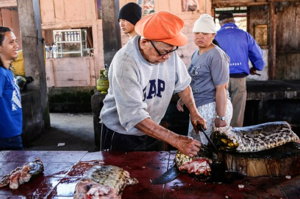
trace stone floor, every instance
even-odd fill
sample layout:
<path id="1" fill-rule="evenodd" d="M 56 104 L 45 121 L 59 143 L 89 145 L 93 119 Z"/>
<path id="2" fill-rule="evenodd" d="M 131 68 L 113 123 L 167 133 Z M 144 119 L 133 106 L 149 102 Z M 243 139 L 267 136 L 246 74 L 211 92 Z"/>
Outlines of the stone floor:
<path id="1" fill-rule="evenodd" d="M 23 149 L 28 150 L 67 151 L 95 151 L 93 123 L 93 118 L 92 113 L 80 113 L 76 114 L 64 113 L 50 113 L 51 128 L 36 140 Z"/>

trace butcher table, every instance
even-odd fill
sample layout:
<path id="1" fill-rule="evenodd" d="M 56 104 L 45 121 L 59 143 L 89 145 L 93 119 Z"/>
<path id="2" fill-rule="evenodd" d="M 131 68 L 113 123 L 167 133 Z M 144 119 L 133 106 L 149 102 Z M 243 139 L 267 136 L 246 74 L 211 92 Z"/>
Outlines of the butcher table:
<path id="1" fill-rule="evenodd" d="M 139 183 L 135 185 L 127 186 L 122 195 L 122 199 L 153 199 L 168 198 L 173 199 L 210 198 L 214 199 L 223 198 L 234 198 L 238 199 L 247 198 L 288 198 L 292 199 L 300 197 L 300 175 L 296 176 L 292 176 L 289 180 L 286 176 L 276 177 L 260 177 L 252 178 L 244 176 L 235 180 L 231 183 L 219 183 L 199 182 L 187 174 L 182 174 L 177 178 L 171 182 L 161 185 L 152 185 L 151 181 L 165 172 L 169 167 L 173 165 L 173 161 L 176 151 L 149 152 L 96 152 L 90 153 L 86 151 L 0 151 L 0 177 L 10 173 L 12 170 L 37 157 L 41 158 L 44 164 L 44 173 L 32 179 L 15 190 L 10 189 L 8 186 L 0 189 L 0 198 L 61 198 L 59 199 L 73 198 L 73 195 L 77 181 L 94 165 L 98 164 L 113 165 L 118 166 L 130 172 L 131 177 L 137 178 Z"/>

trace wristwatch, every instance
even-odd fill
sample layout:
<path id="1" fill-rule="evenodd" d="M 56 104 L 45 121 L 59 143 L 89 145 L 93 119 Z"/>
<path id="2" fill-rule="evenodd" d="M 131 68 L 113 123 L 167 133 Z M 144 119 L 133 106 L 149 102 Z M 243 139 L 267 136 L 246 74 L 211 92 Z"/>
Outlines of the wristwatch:
<path id="1" fill-rule="evenodd" d="M 216 118 L 221 119 L 219 120 L 225 121 L 225 117 L 221 117 L 217 115 Z"/>

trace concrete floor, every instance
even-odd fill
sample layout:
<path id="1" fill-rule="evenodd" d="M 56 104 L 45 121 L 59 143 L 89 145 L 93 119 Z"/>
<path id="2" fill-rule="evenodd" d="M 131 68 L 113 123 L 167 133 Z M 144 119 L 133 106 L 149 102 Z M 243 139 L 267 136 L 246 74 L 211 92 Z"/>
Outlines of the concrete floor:
<path id="1" fill-rule="evenodd" d="M 26 150 L 42 150 L 65 151 L 96 151 L 94 141 L 93 117 L 92 113 L 80 113 L 76 114 L 60 113 L 50 113 L 51 128 L 44 133 L 36 140 L 24 148 Z"/>

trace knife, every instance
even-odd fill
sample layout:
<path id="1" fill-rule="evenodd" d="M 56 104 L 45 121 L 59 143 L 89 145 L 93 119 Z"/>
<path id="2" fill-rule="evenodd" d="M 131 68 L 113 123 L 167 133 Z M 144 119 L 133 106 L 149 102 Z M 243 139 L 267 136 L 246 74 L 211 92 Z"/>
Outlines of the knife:
<path id="1" fill-rule="evenodd" d="M 164 184 L 170 182 L 179 176 L 181 173 L 178 169 L 176 165 L 173 166 L 168 170 L 160 176 L 154 180 L 153 179 L 152 184 Z"/>
<path id="2" fill-rule="evenodd" d="M 199 130 L 200 129 L 203 133 L 207 139 L 213 147 L 213 148 L 217 154 L 218 156 L 218 150 L 214 143 L 212 141 L 206 133 L 202 125 L 201 124 L 197 124 L 197 129 Z M 200 134 L 199 135 L 200 137 Z"/>

